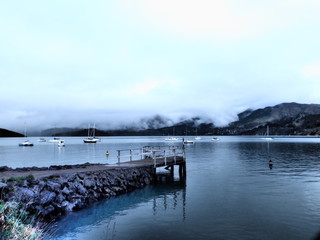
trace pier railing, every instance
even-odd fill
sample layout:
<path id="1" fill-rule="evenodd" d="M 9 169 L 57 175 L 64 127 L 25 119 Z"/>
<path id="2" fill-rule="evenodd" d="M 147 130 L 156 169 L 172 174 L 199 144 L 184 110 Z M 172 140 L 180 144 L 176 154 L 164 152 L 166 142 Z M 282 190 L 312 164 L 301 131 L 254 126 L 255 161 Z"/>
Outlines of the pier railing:
<path id="1" fill-rule="evenodd" d="M 154 164 L 154 167 L 156 167 L 156 163 L 157 159 L 164 159 L 164 164 L 167 165 L 167 159 L 169 158 L 173 158 L 175 163 L 176 163 L 177 159 L 177 157 L 182 157 L 185 161 L 185 150 L 183 146 L 182 147 L 178 146 L 145 146 L 141 148 L 140 148 L 117 150 L 117 154 L 118 164 L 120 164 L 122 160 L 123 161 L 129 161 L 131 162 L 146 159 L 152 159 Z"/>

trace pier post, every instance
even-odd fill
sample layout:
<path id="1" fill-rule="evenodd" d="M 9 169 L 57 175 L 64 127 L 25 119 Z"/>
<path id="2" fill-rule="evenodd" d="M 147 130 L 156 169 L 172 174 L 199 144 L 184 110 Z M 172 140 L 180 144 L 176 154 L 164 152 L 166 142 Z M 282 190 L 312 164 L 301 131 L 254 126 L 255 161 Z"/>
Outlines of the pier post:
<path id="1" fill-rule="evenodd" d="M 143 159 L 143 155 L 144 151 L 142 147 L 140 150 L 141 160 Z"/>
<path id="2" fill-rule="evenodd" d="M 173 178 L 174 176 L 174 165 L 171 165 L 170 172 L 170 174 Z"/>
<path id="3" fill-rule="evenodd" d="M 130 149 L 130 162 L 132 162 L 132 149 Z"/>
<path id="4" fill-rule="evenodd" d="M 156 168 L 156 162 L 155 151 L 153 151 L 152 154 L 152 156 L 154 164 L 154 168 Z"/>
<path id="5" fill-rule="evenodd" d="M 186 177 L 186 163 L 184 162 L 185 163 L 180 163 L 179 166 L 179 176 L 180 180 L 184 180 Z"/>
<path id="6" fill-rule="evenodd" d="M 164 150 L 164 157 L 165 167 L 167 165 L 167 161 L 166 150 Z"/>
<path id="7" fill-rule="evenodd" d="M 120 164 L 120 150 L 117 150 L 118 154 L 117 156 L 118 160 L 118 164 Z"/>

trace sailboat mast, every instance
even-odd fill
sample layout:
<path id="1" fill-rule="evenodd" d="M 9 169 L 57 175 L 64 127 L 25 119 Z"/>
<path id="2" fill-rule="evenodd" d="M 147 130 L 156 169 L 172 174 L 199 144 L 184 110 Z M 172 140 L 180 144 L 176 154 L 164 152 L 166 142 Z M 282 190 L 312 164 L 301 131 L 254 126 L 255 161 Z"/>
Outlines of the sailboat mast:
<path id="1" fill-rule="evenodd" d="M 24 137 L 27 138 L 26 126 L 26 122 L 24 122 Z"/>

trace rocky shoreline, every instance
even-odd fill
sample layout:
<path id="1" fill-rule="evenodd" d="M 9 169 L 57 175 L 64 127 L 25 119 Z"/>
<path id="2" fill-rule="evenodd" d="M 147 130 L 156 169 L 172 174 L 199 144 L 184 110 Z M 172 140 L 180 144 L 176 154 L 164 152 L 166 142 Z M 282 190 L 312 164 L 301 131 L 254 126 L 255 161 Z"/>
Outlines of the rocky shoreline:
<path id="1" fill-rule="evenodd" d="M 83 163 L 85 164 L 66 165 L 52 165 L 48 167 L 34 167 L 36 166 L 31 167 L 13 168 L 6 166 L 0 166 L 0 175 L 1 177 L 1 172 L 11 171 L 18 172 L 37 171 L 44 171 L 70 169 L 74 169 L 85 168 L 93 166 L 103 166 L 107 164 L 91 163 Z"/>
<path id="2" fill-rule="evenodd" d="M 5 202 L 10 201 L 15 201 L 21 203 L 24 209 L 31 214 L 36 214 L 42 219 L 46 221 L 51 221 L 60 217 L 68 212 L 78 210 L 84 208 L 97 201 L 110 198 L 145 186 L 155 182 L 154 167 L 106 167 L 103 165 L 86 163 L 78 165 L 53 166 L 46 168 L 27 168 L 13 169 L 6 167 L 0 167 L 0 177 L 2 181 L 0 184 L 1 200 Z M 2 178 L 6 172 L 16 173 L 15 177 L 7 178 Z M 43 172 L 47 173 L 45 177 L 41 177 L 36 174 L 27 174 L 31 173 Z"/>

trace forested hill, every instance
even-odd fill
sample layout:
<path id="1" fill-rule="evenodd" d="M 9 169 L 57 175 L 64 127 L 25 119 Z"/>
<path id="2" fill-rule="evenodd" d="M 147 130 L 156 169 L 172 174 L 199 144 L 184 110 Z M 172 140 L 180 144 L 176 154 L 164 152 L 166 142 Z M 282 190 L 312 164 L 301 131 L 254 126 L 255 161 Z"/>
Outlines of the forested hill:
<path id="1" fill-rule="evenodd" d="M 5 129 L 0 128 L 0 137 L 22 137 L 25 135 L 15 132 Z"/>

